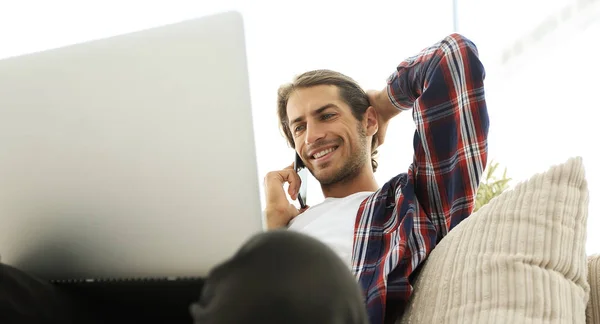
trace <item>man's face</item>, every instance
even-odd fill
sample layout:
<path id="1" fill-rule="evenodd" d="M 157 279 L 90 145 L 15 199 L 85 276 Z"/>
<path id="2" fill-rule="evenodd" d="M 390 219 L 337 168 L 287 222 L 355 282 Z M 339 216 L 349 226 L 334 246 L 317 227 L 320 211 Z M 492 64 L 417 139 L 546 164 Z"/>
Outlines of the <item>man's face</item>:
<path id="1" fill-rule="evenodd" d="M 365 126 L 355 118 L 349 106 L 341 100 L 337 86 L 321 85 L 296 90 L 291 95 L 288 101 L 287 108 L 288 121 L 294 140 L 296 150 L 314 177 L 323 185 L 329 185 L 337 182 L 350 180 L 360 173 L 365 164 L 369 159 Z"/>

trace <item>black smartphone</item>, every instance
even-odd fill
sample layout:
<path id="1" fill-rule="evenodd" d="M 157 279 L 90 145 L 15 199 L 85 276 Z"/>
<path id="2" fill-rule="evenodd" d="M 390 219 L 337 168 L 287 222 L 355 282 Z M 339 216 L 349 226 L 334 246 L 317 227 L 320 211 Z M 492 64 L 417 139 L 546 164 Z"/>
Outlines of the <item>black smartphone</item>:
<path id="1" fill-rule="evenodd" d="M 299 155 L 295 152 L 294 168 L 295 172 L 300 176 L 301 182 L 300 189 L 298 193 L 298 199 L 301 208 L 306 208 L 306 196 L 307 192 L 308 172 L 304 164 Z"/>

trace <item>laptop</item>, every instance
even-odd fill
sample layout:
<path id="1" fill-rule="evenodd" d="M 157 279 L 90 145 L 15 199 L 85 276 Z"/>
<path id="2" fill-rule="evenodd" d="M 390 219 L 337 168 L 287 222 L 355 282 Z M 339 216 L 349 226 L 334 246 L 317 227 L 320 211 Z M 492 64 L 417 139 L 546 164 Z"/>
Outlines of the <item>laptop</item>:
<path id="1" fill-rule="evenodd" d="M 241 14 L 234 12 L 226 12 L 174 24 L 6 59 L 0 61 L 0 261 L 50 281 L 205 277 L 213 267 L 231 257 L 246 240 L 263 230 L 243 24 Z"/>

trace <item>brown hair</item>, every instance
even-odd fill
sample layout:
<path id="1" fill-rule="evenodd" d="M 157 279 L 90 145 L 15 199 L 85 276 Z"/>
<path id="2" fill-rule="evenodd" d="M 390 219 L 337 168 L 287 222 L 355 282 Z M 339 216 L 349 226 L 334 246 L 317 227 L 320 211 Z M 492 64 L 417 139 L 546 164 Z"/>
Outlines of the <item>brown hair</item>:
<path id="1" fill-rule="evenodd" d="M 279 125 L 282 132 L 283 132 L 292 148 L 295 148 L 293 136 L 289 126 L 287 111 L 287 103 L 291 94 L 297 89 L 305 88 L 322 85 L 335 85 L 339 90 L 340 98 L 350 107 L 355 118 L 359 121 L 363 121 L 363 116 L 370 104 L 366 93 L 358 84 L 355 80 L 341 73 L 329 70 L 312 70 L 304 73 L 298 76 L 290 83 L 281 86 L 278 91 L 278 109 Z M 371 144 L 371 164 L 374 172 L 376 171 L 378 164 L 376 160 L 377 151 L 375 147 L 377 137 L 373 136 Z"/>

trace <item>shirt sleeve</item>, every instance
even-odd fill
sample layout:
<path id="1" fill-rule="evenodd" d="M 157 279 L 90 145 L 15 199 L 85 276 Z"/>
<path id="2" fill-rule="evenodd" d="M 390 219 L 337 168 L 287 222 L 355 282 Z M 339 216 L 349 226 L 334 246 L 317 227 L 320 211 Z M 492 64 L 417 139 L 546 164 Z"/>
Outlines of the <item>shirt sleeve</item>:
<path id="1" fill-rule="evenodd" d="M 471 214 L 479 182 L 487 161 L 487 139 L 489 122 L 484 93 L 484 85 L 485 71 L 479 59 L 476 46 L 468 39 L 458 34 L 452 34 L 430 47 L 423 50 L 417 55 L 402 62 L 388 80 L 387 92 L 392 104 L 403 111 L 412 108 L 412 116 L 416 125 L 416 131 L 414 137 L 414 160 L 408 175 L 414 185 L 415 195 L 422 212 L 427 216 L 436 228 L 436 241 L 440 240 L 451 229 Z"/>

